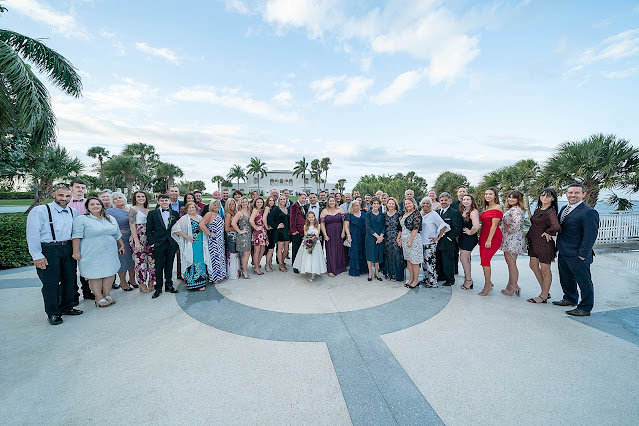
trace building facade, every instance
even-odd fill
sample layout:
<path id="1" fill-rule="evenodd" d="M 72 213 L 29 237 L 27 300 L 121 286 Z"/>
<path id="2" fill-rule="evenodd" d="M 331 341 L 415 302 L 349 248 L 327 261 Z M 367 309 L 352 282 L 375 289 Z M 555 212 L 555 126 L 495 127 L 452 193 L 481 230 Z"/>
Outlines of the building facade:
<path id="1" fill-rule="evenodd" d="M 335 187 L 335 183 L 330 183 L 326 185 L 322 183 L 318 184 L 310 178 L 310 173 L 307 172 L 305 182 L 301 175 L 296 177 L 291 170 L 269 170 L 266 176 L 259 180 L 259 188 L 262 195 L 268 195 L 274 188 L 280 192 L 287 188 L 294 196 L 300 191 L 311 192 L 317 192 L 318 186 L 320 190 Z M 240 182 L 239 188 L 242 192 L 246 193 L 252 190 L 258 190 L 258 177 L 249 174 L 246 182 Z M 233 189 L 238 185 L 234 182 Z"/>

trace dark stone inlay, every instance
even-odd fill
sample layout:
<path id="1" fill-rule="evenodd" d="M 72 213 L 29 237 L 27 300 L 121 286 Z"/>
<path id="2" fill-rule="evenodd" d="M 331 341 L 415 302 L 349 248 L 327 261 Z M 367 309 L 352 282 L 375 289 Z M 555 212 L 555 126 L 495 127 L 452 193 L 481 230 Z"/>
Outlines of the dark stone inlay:
<path id="1" fill-rule="evenodd" d="M 444 424 L 379 336 L 414 326 L 427 320 L 442 310 L 450 300 L 452 288 L 424 289 L 412 290 L 399 298 L 379 306 L 354 311 L 320 314 L 303 314 L 275 312 L 247 306 L 226 298 L 212 286 L 205 292 L 187 292 L 182 285 L 182 291 L 176 295 L 177 302 L 188 315 L 219 330 L 248 337 L 270 340 L 301 342 L 326 342 L 352 422 L 356 424 L 394 424 L 417 425 Z"/>
<path id="2" fill-rule="evenodd" d="M 601 312 L 592 313 L 590 317 L 570 317 L 575 320 L 600 330 L 639 346 L 639 307 L 633 307 Z"/>

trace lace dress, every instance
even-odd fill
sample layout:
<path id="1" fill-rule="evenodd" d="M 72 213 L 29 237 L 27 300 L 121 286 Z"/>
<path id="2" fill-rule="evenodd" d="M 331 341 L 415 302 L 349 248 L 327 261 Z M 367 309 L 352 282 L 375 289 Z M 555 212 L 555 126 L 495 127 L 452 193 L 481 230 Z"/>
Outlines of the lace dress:
<path id="1" fill-rule="evenodd" d="M 404 259 L 413 264 L 421 264 L 423 261 L 423 247 L 420 233 L 422 225 L 422 219 L 421 214 L 417 211 L 414 212 L 400 219 L 400 223 L 402 235 L 401 237 L 403 253 L 404 253 Z M 410 247 L 407 247 L 412 231 L 416 229 L 418 231 L 413 240 Z"/>
<path id="2" fill-rule="evenodd" d="M 527 253 L 527 248 L 526 241 L 523 229 L 524 217 L 524 212 L 518 205 L 509 209 L 504 213 L 502 221 L 502 230 L 503 238 L 501 246 L 501 251 L 519 255 Z"/>
<path id="3" fill-rule="evenodd" d="M 403 281 L 405 268 L 402 247 L 397 244 L 398 229 L 400 228 L 399 219 L 400 221 L 400 216 L 399 212 L 396 212 L 392 215 L 384 214 L 386 234 L 385 233 L 384 256 L 384 273 L 387 278 L 392 280 Z"/>

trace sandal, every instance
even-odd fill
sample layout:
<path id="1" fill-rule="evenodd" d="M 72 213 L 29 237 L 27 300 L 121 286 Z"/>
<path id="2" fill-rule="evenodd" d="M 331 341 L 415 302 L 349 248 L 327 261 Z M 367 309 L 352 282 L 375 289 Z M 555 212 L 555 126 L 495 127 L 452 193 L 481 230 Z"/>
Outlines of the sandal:
<path id="1" fill-rule="evenodd" d="M 473 289 L 474 284 L 472 279 L 466 279 L 465 278 L 464 283 L 461 287 L 463 290 L 468 290 Z M 466 286 L 467 281 L 468 282 L 470 282 L 470 286 Z"/>
<path id="2" fill-rule="evenodd" d="M 95 301 L 95 306 L 101 308 L 110 306 L 110 304 L 107 300 L 106 298 L 102 298 L 102 299 Z"/>
<path id="3" fill-rule="evenodd" d="M 411 289 L 414 289 L 418 287 L 420 285 L 418 284 L 414 286 L 411 286 L 407 284 L 404 284 L 404 287 Z"/>
<path id="4" fill-rule="evenodd" d="M 439 286 L 436 284 L 429 283 L 425 283 L 422 285 L 426 288 L 436 288 Z"/>
<path id="5" fill-rule="evenodd" d="M 540 299 L 541 299 L 541 301 L 537 301 L 537 298 L 531 298 L 527 299 L 528 302 L 537 304 L 538 303 L 545 304 L 547 303 L 547 299 L 545 299 L 540 296 L 537 297 Z"/>
<path id="6" fill-rule="evenodd" d="M 109 304 L 110 305 L 112 305 L 116 303 L 116 301 L 111 298 L 113 297 L 109 296 L 105 296 L 105 298 Z"/>

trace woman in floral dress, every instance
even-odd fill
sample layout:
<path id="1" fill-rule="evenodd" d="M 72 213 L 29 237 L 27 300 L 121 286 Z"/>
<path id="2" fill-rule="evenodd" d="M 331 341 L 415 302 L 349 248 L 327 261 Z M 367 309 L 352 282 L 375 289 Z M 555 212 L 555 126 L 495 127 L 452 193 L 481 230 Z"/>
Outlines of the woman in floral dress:
<path id="1" fill-rule="evenodd" d="M 252 258 L 253 260 L 253 269 L 255 274 L 260 275 L 264 274 L 260 269 L 260 263 L 265 251 L 266 247 L 268 244 L 268 238 L 264 215 L 264 209 L 265 203 L 263 199 L 258 197 L 253 201 L 253 207 L 250 219 L 250 224 L 253 229 L 253 232 L 251 238 L 251 243 L 253 250 Z"/>
<path id="2" fill-rule="evenodd" d="M 508 286 L 500 292 L 511 297 L 514 293 L 520 296 L 520 288 L 518 284 L 519 273 L 516 262 L 518 255 L 527 253 L 527 247 L 523 228 L 525 211 L 524 213 L 524 207 L 523 194 L 519 191 L 512 191 L 508 196 L 506 202 L 506 210 L 503 216 L 502 223 L 503 240 L 500 248 L 504 252 L 504 257 L 508 266 L 509 276 Z"/>
<path id="3" fill-rule="evenodd" d="M 146 293 L 151 292 L 154 288 L 156 279 L 155 274 L 155 263 L 153 249 L 148 242 L 146 234 L 146 226 L 147 216 L 149 212 L 148 207 L 148 197 L 144 191 L 136 191 L 133 195 L 133 201 L 134 205 L 129 209 L 129 219 L 131 234 L 129 241 L 133 258 L 136 277 L 140 292 Z"/>

